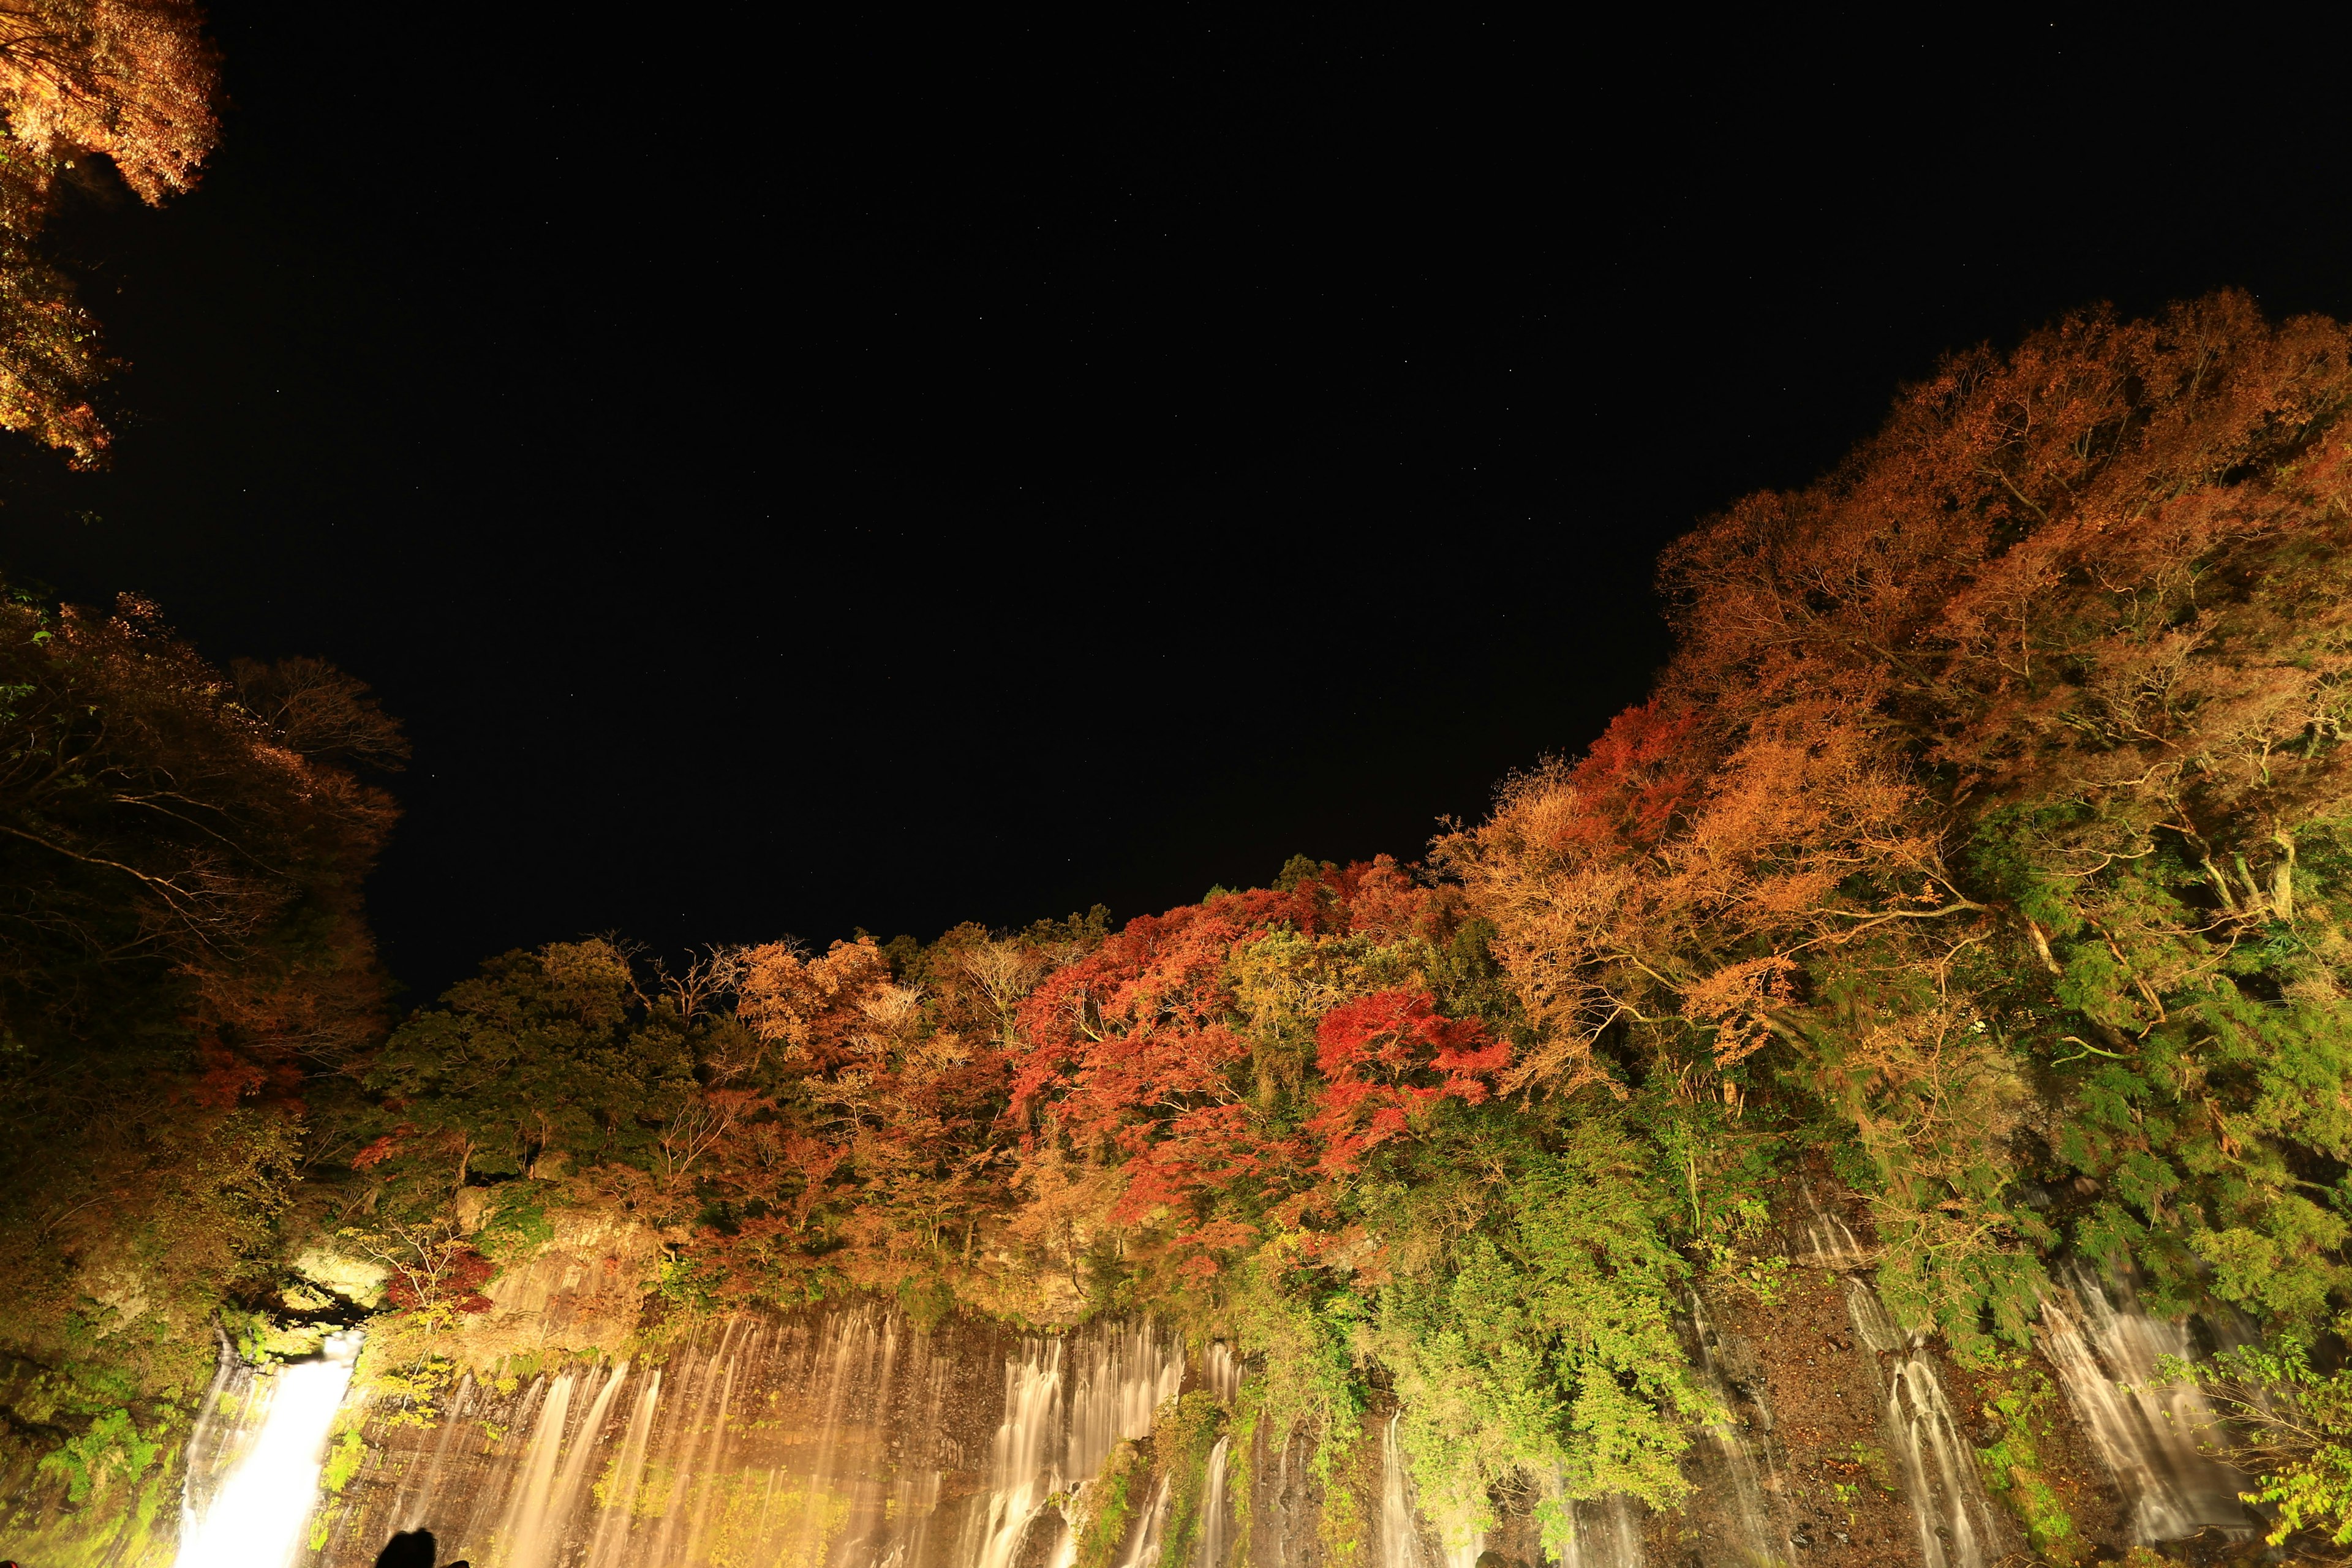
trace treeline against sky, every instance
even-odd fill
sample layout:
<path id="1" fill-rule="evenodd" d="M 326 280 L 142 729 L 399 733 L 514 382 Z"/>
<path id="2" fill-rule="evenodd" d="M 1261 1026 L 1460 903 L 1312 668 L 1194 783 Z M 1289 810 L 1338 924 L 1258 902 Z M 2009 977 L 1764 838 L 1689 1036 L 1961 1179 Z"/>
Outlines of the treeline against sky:
<path id="1" fill-rule="evenodd" d="M 2007 352 L 1963 354 L 1900 396 L 1883 431 L 1808 489 L 1750 497 L 1675 544 L 1660 567 L 1680 649 L 1654 690 L 1587 751 L 1504 782 L 1489 819 L 1441 835 L 1417 863 L 1292 861 L 1271 883 L 1115 925 L 1101 911 L 1021 930 L 722 950 L 667 966 L 605 937 L 512 953 L 393 1025 L 356 901 L 392 806 L 367 777 L 399 760 L 398 736 L 352 682 L 314 665 L 211 672 L 134 605 L 109 621 L 20 601 L 5 609 L 4 1015 L 7 1245 L 27 1284 L 1 1327 L 17 1348 L 163 1411 L 201 1386 L 210 1321 L 278 1310 L 284 1259 L 306 1245 L 363 1250 L 394 1267 L 393 1308 L 452 1345 L 499 1263 L 481 1218 L 580 1205 L 627 1212 L 667 1238 L 655 1318 L 883 1290 L 926 1317 L 961 1310 L 1042 1323 L 1149 1308 L 1260 1357 L 1256 1418 L 1305 1432 L 1326 1471 L 1344 1458 L 1367 1401 L 1391 1394 L 1432 1514 L 1472 1520 L 1508 1484 L 1673 1500 L 1696 1393 L 1675 1324 L 1694 1282 L 1769 1295 L 1782 1268 L 1767 1210 L 1789 1173 L 1859 1194 L 1889 1310 L 1978 1362 L 2021 1345 L 2053 1257 L 2136 1268 L 2159 1310 L 2226 1304 L 2296 1350 L 2344 1327 L 2352 1134 L 2346 933 L 2352 332 L 2324 319 L 2266 324 L 2246 298 L 2223 294 L 2142 322 L 2080 314 Z"/>

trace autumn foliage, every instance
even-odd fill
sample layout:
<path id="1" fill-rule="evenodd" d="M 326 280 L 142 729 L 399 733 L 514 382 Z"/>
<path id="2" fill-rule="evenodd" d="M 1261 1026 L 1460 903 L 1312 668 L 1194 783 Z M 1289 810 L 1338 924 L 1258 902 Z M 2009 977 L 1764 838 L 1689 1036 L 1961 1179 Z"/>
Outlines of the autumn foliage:
<path id="1" fill-rule="evenodd" d="M 0 118 L 5 123 L 5 157 L 0 157 L 0 425 L 66 451 L 78 468 L 100 463 L 111 438 L 89 396 L 107 367 L 98 347 L 96 321 L 77 300 L 68 279 L 41 256 L 36 245 L 66 174 L 100 157 L 140 200 L 152 205 L 192 188 L 216 137 L 217 64 L 193 0 L 7 0 L 0 5 Z"/>
<path id="2" fill-rule="evenodd" d="M 32 1017 L 72 1070 L 26 1073 L 13 1102 L 57 1125 L 111 1058 L 78 1035 L 63 964 L 142 963 L 173 987 L 174 1023 L 149 1026 L 177 1091 L 246 1153 L 216 1187 L 296 1212 L 238 1233 L 247 1257 L 307 1203 L 421 1272 L 395 1304 L 446 1326 L 497 1293 L 493 1215 L 569 1206 L 644 1226 L 662 1240 L 646 1321 L 860 1290 L 1040 1325 L 1149 1309 L 1244 1347 L 1259 1415 L 1334 1477 L 1368 1403 L 1393 1401 L 1423 1499 L 1472 1520 L 1502 1490 L 1675 1498 L 1678 1455 L 1707 1414 L 1677 1327 L 1696 1290 L 1769 1292 L 1792 1257 L 1793 1179 L 1846 1197 L 1889 1311 L 1976 1363 L 2024 1342 L 2056 1257 L 2135 1269 L 2158 1309 L 2223 1308 L 2298 1343 L 2352 1324 L 2352 945 L 2342 889 L 2352 879 L 2352 336 L 2332 321 L 2271 322 L 2226 294 L 2137 322 L 2086 311 L 2003 351 L 1961 354 L 1901 396 L 1883 430 L 1811 487 L 1746 499 L 1673 546 L 1660 565 L 1679 649 L 1651 693 L 1590 745 L 1504 781 L 1486 821 L 1444 832 L 1422 863 L 1291 861 L 1272 882 L 1113 924 L 1103 910 L 1019 929 L 714 949 L 675 969 L 604 937 L 505 954 L 379 1039 L 350 888 L 389 815 L 357 771 L 396 760 L 396 735 L 344 677 L 299 661 L 218 677 L 129 604 L 110 620 L 16 610 L 11 718 L 31 763 L 0 779 L 41 916 L 10 931 L 9 1026 Z"/>

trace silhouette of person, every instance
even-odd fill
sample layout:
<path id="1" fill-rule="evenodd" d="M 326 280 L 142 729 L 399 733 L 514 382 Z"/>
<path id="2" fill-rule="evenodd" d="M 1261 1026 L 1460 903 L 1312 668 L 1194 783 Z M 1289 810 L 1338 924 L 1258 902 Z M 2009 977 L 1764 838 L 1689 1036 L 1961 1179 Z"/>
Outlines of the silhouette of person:
<path id="1" fill-rule="evenodd" d="M 396 1532 L 380 1553 L 374 1568 L 435 1568 L 437 1552 L 437 1541 L 429 1530 Z M 467 1562 L 447 1564 L 446 1568 L 471 1568 Z"/>

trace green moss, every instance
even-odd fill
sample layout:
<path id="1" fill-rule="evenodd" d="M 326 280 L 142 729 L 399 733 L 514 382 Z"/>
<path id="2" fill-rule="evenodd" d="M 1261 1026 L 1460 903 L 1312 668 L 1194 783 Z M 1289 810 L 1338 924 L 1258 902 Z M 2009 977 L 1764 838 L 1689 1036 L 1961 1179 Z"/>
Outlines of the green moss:
<path id="1" fill-rule="evenodd" d="M 342 1432 L 331 1446 L 323 1471 L 321 1484 L 328 1494 L 339 1496 L 364 1461 L 366 1451 L 360 1428 L 351 1427 Z"/>
<path id="2" fill-rule="evenodd" d="M 98 1415 L 87 1428 L 42 1458 L 38 1470 L 64 1479 L 69 1501 L 79 1506 L 119 1479 L 135 1483 L 157 1459 L 163 1445 L 140 1429 L 128 1410 L 118 1408 Z"/>
<path id="3" fill-rule="evenodd" d="M 2049 1563 L 2074 1563 L 2084 1560 L 2090 1549 L 2058 1495 L 2042 1476 L 2042 1445 L 2050 1438 L 2055 1392 L 2048 1378 L 2021 1356 L 2004 1356 L 1985 1385 L 1990 1396 L 1982 1411 L 2000 1431 L 1995 1441 L 1977 1450 L 1990 1489 L 2006 1503 L 2019 1520 L 2034 1551 Z"/>
<path id="4" fill-rule="evenodd" d="M 1133 1442 L 1121 1442 L 1108 1458 L 1099 1475 L 1083 1489 L 1084 1512 L 1077 1523 L 1077 1544 L 1074 1568 L 1111 1568 L 1129 1530 L 1134 1505 L 1150 1469 L 1143 1454 Z"/>

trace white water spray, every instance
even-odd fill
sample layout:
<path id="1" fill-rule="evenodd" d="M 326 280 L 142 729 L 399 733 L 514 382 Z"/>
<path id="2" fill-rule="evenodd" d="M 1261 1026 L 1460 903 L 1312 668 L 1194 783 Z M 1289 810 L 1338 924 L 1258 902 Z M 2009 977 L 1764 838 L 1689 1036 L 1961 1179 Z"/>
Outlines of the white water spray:
<path id="1" fill-rule="evenodd" d="M 2201 1450 L 2219 1426 L 2219 1415 L 2194 1384 L 2168 1384 L 2158 1373 L 2165 1356 L 2189 1360 L 2193 1352 L 2187 1324 L 2157 1319 L 2142 1310 L 2126 1279 L 2114 1282 L 2113 1296 L 2091 1269 L 2074 1261 L 2060 1272 L 2074 1300 L 2046 1299 L 2042 1305 L 2042 1342 L 2073 1405 L 2127 1500 L 2132 1541 L 2152 1542 L 2187 1538 L 2210 1526 L 2238 1536 L 2252 1533 L 2248 1515 L 2236 1496 L 2247 1480 Z"/>
<path id="2" fill-rule="evenodd" d="M 1877 1355 L 1874 1364 L 1881 1368 L 1884 1426 L 1906 1475 L 1905 1491 L 1912 1505 L 1925 1568 L 1984 1568 L 1999 1552 L 2002 1534 L 1977 1473 L 1975 1454 L 1961 1435 L 1922 1334 L 1902 1330 L 1893 1321 L 1868 1282 L 1849 1277 L 1845 1281 L 1849 1315 L 1861 1340 Z"/>
<path id="3" fill-rule="evenodd" d="M 1381 1568 L 1429 1568 L 1411 1495 L 1408 1476 L 1398 1439 L 1400 1415 L 1391 1416 L 1384 1430 L 1381 1526 Z"/>
<path id="4" fill-rule="evenodd" d="M 1228 1530 L 1227 1475 L 1231 1437 L 1220 1436 L 1208 1458 L 1195 1568 L 1223 1568 Z"/>
<path id="5" fill-rule="evenodd" d="M 322 1359 L 290 1364 L 272 1374 L 253 1374 L 235 1381 L 246 1384 L 244 1404 L 233 1428 L 222 1436 L 209 1468 L 219 1482 L 199 1508 L 192 1486 L 175 1568 L 291 1568 L 302 1543 L 303 1530 L 316 1500 L 327 1436 L 349 1384 L 362 1336 L 355 1331 L 329 1337 Z"/>

